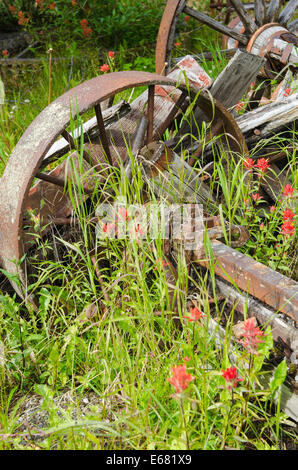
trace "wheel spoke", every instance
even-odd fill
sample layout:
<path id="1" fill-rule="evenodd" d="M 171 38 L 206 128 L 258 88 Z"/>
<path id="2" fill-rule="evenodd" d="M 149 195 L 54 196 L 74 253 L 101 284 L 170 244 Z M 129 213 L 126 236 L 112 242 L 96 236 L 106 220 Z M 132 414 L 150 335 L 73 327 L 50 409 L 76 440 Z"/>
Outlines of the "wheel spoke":
<path id="1" fill-rule="evenodd" d="M 209 17 L 209 16 L 199 12 L 189 7 L 185 7 L 184 12 L 189 15 L 201 22 L 209 26 L 213 29 L 223 34 L 233 38 L 238 41 L 242 44 L 246 45 L 249 42 L 245 35 L 238 33 L 232 29 Z M 255 28 L 256 30 L 256 26 L 254 24 Z"/>
<path id="2" fill-rule="evenodd" d="M 274 22 L 278 19 L 281 6 L 281 4 L 280 0 L 271 0 L 268 8 L 267 15 L 267 22 L 269 23 Z"/>
<path id="3" fill-rule="evenodd" d="M 242 0 L 230 0 L 233 6 L 237 12 L 244 26 L 246 31 L 251 34 L 253 34 L 256 30 L 257 29 L 256 25 L 251 17 L 244 7 L 241 1 Z"/>
<path id="4" fill-rule="evenodd" d="M 67 181 L 62 178 L 49 174 L 45 173 L 37 172 L 35 175 L 35 177 L 39 179 L 53 184 L 60 187 L 65 188 L 67 187 Z M 83 191 L 88 194 L 92 194 L 93 192 L 93 190 L 86 187 L 82 186 Z"/>
<path id="5" fill-rule="evenodd" d="M 171 109 L 167 117 L 161 125 L 159 126 L 154 135 L 154 140 L 159 139 L 160 139 L 166 130 L 170 125 L 174 119 L 177 113 L 182 106 L 186 99 L 188 95 L 187 91 L 183 91 L 176 102 Z"/>
<path id="6" fill-rule="evenodd" d="M 258 27 L 262 26 L 264 24 L 265 16 L 265 0 L 255 0 L 254 3 L 255 17 L 255 21 Z"/>
<path id="7" fill-rule="evenodd" d="M 154 100 L 155 86 L 153 85 L 149 85 L 148 90 L 148 95 L 147 116 L 148 121 L 147 132 L 147 139 L 146 141 L 147 145 L 151 142 L 152 142 L 153 137 L 153 133 L 154 113 Z"/>
<path id="8" fill-rule="evenodd" d="M 288 27 L 289 31 L 290 31 L 297 34 L 298 30 L 298 19 L 295 20 L 290 23 L 289 23 Z"/>
<path id="9" fill-rule="evenodd" d="M 284 26 L 288 25 L 287 24 L 291 19 L 295 13 L 298 7 L 298 0 L 290 0 L 286 6 L 282 11 L 278 19 L 279 23 L 280 23 Z"/>
<path id="10" fill-rule="evenodd" d="M 76 147 L 75 142 L 71 134 L 64 129 L 61 133 L 62 137 L 68 142 L 71 149 L 76 150 Z M 83 150 L 83 154 L 82 154 L 84 159 L 90 166 L 90 164 L 97 170 L 95 171 L 99 171 L 98 166 L 98 162 L 93 160 L 92 158 L 86 150 Z"/>
<path id="11" fill-rule="evenodd" d="M 111 157 L 109 145 L 107 135 L 105 129 L 101 108 L 100 104 L 99 104 L 94 107 L 99 131 L 100 138 L 102 146 L 110 165 L 113 166 L 112 158 Z"/>

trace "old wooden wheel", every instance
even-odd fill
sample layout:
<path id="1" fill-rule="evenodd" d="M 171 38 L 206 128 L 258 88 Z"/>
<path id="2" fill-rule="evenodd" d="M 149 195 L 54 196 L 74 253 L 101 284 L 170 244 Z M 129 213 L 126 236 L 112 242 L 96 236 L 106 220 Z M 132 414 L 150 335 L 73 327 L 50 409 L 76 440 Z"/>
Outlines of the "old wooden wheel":
<path id="1" fill-rule="evenodd" d="M 6 166 L 5 171 L 0 183 L 0 251 L 1 265 L 8 274 L 15 290 L 25 299 L 30 269 L 28 254 L 34 242 L 34 223 L 38 217 L 41 236 L 58 226 L 70 225 L 73 203 L 68 193 L 71 187 L 81 195 L 80 202 L 92 196 L 98 203 L 102 192 L 102 186 L 109 177 L 109 168 L 127 160 L 127 142 L 134 151 L 153 141 L 161 139 L 165 131 L 170 128 L 175 118 L 182 108 L 186 114 L 191 98 L 200 90 L 191 84 L 187 89 L 182 82 L 176 87 L 176 81 L 166 77 L 144 72 L 115 72 L 114 73 L 94 78 L 77 86 L 57 99 L 41 112 L 25 132 L 14 149 Z M 201 90 L 197 100 L 197 106 L 221 132 L 227 131 L 233 144 L 240 151 L 245 148 L 245 141 L 235 121 L 222 105 L 211 98 L 207 92 Z M 117 100 L 118 95 L 142 87 L 146 90 L 129 105 L 119 103 L 113 122 L 106 120 L 101 108 L 101 102 L 113 97 Z M 89 128 L 84 134 L 84 144 L 81 148 L 78 143 L 82 137 L 82 126 L 79 130 L 71 128 L 70 123 L 77 116 L 87 116 L 89 120 L 83 124 L 83 130 Z M 59 158 L 59 164 L 55 163 Z"/>
<path id="2" fill-rule="evenodd" d="M 238 16 L 226 25 L 188 6 L 186 0 L 168 0 L 161 22 L 157 39 L 156 52 L 156 73 L 167 75 L 171 69 L 173 61 L 172 56 L 175 40 L 176 29 L 180 15 L 186 15 L 209 27 L 223 35 L 223 53 L 230 57 L 238 48 L 267 59 L 266 65 L 263 70 L 263 76 L 273 78 L 288 64 L 297 74 L 297 65 L 298 59 L 296 46 L 298 42 L 296 34 L 298 30 L 298 20 L 293 18 L 297 15 L 298 0 L 290 0 L 286 2 L 279 0 L 270 0 L 269 4 L 262 0 L 254 0 L 254 16 L 244 5 L 240 0 L 229 0 Z M 208 50 L 205 57 L 211 54 Z M 283 78 L 279 76 L 279 81 Z"/>

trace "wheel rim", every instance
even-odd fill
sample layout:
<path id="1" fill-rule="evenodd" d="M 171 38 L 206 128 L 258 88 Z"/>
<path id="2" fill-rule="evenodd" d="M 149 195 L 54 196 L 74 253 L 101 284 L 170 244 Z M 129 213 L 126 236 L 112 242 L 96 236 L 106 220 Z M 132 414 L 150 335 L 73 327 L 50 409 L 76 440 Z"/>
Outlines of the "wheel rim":
<path id="1" fill-rule="evenodd" d="M 24 247 L 25 231 L 23 225 L 23 219 L 29 196 L 34 198 L 35 187 L 31 187 L 35 176 L 41 174 L 40 170 L 43 166 L 44 158 L 59 135 L 63 135 L 70 140 L 70 149 L 72 136 L 65 130 L 69 124 L 71 116 L 82 115 L 94 107 L 99 130 L 102 125 L 102 119 L 100 103 L 120 92 L 136 87 L 146 86 L 148 90 L 148 105 L 146 110 L 148 119 L 147 134 L 147 143 L 159 137 L 158 132 L 164 133 L 164 122 L 159 125 L 154 120 L 154 89 L 158 90 L 158 86 L 175 87 L 180 93 L 180 107 L 189 95 L 184 85 L 176 86 L 176 82 L 169 78 L 145 72 L 118 72 L 94 78 L 77 86 L 57 99 L 41 112 L 24 133 L 13 151 L 4 171 L 0 189 L 0 210 L 1 214 L 0 241 L 0 251 L 1 263 L 4 269 L 13 276 L 17 275 L 21 282 L 21 287 L 12 281 L 13 286 L 20 296 L 25 297 L 26 285 L 26 271 L 23 264 L 15 263 L 14 260 L 20 261 L 26 251 Z M 225 126 L 232 135 L 232 141 L 240 141 L 241 147 L 245 148 L 245 141 L 236 123 L 226 110 L 217 103 L 214 104 L 208 94 L 202 92 L 200 103 L 205 112 L 210 115 L 212 109 L 216 109 L 219 116 L 224 119 Z M 109 153 L 109 147 L 105 147 L 107 133 L 104 127 L 100 137 L 101 147 L 105 151 L 108 162 L 115 164 L 114 160 Z M 177 114 L 179 99 L 176 95 L 176 101 L 171 103 L 167 120 L 167 127 Z M 189 84 L 189 91 L 192 95 L 197 93 L 198 89 Z M 49 178 L 52 174 L 44 173 L 43 177 Z M 54 176 L 59 177 L 55 169 Z"/>

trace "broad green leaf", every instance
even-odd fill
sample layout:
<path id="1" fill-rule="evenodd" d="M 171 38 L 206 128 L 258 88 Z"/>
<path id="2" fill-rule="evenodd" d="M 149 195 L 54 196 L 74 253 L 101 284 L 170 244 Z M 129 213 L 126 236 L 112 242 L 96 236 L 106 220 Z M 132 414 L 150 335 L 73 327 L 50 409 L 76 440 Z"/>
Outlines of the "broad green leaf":
<path id="1" fill-rule="evenodd" d="M 271 382 L 270 383 L 270 390 L 273 391 L 275 390 L 282 385 L 286 377 L 287 373 L 287 364 L 285 358 L 277 367 L 275 370 L 273 378 Z"/>

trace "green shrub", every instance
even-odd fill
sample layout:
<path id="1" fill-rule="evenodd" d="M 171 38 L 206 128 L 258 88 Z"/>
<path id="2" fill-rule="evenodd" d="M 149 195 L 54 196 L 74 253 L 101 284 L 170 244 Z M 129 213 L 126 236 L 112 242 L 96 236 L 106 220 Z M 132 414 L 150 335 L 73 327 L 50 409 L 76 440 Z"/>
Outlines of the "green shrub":
<path id="1" fill-rule="evenodd" d="M 155 41 L 159 25 L 164 8 L 165 0 L 145 0 L 141 2 L 137 0 L 120 0 L 116 2 L 111 0 L 100 1 L 96 0 L 58 0 L 54 2 L 50 0 L 4 0 L 0 7 L 1 18 L 0 27 L 4 31 L 9 23 L 17 28 L 34 29 L 51 29 L 67 37 L 69 33 L 75 39 L 83 38 L 114 47 L 125 41 L 128 47 Z"/>

